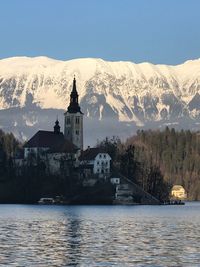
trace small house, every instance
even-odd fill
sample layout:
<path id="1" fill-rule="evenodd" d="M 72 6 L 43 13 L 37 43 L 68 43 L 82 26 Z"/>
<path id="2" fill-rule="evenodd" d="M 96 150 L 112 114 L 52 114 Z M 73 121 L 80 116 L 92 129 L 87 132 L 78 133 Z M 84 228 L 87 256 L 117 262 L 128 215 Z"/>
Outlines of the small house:
<path id="1" fill-rule="evenodd" d="M 110 166 L 111 158 L 109 154 L 104 151 L 100 148 L 92 148 L 88 147 L 88 149 L 87 149 L 81 153 L 81 155 L 79 159 L 80 163 L 80 167 L 86 175 L 94 174 L 98 176 L 103 178 L 107 177 L 110 173 Z"/>
<path id="2" fill-rule="evenodd" d="M 120 178 L 118 177 L 112 177 L 111 179 L 110 177 L 110 182 L 114 185 L 119 185 L 120 183 Z"/>
<path id="3" fill-rule="evenodd" d="M 171 194 L 172 198 L 176 198 L 182 200 L 180 199 L 185 199 L 187 196 L 186 192 L 183 186 L 181 185 L 175 185 L 172 187 Z"/>

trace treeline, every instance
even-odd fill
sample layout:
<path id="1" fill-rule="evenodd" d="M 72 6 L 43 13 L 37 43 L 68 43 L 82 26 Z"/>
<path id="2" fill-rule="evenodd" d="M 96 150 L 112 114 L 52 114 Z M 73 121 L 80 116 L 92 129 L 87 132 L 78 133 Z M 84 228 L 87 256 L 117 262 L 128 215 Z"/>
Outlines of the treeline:
<path id="1" fill-rule="evenodd" d="M 92 188 L 84 188 L 80 182 L 79 171 L 76 167 L 75 169 L 73 162 L 70 160 L 65 168 L 63 167 L 59 175 L 51 174 L 46 170 L 46 166 L 43 161 L 37 158 L 37 164 L 35 164 L 35 159 L 34 155 L 28 158 L 25 164 L 19 167 L 15 162 L 15 158 L 23 155 L 23 145 L 17 141 L 13 134 L 5 133 L 0 130 L 0 203 L 36 203 L 42 197 L 51 197 L 62 196 L 72 204 L 100 204 L 98 203 L 105 204 L 111 203 L 110 197 L 113 193 L 113 189 L 109 183 L 105 184 L 100 181 Z"/>
<path id="2" fill-rule="evenodd" d="M 137 135 L 127 140 L 127 144 L 135 144 L 136 150 L 136 159 L 143 162 L 148 165 L 154 165 L 158 167 L 163 175 L 165 181 L 172 185 L 179 184 L 183 186 L 186 190 L 188 194 L 188 198 L 192 200 L 200 200 L 200 132 L 192 132 L 189 130 L 174 131 L 176 130 L 174 128 L 170 129 L 168 127 L 163 131 L 154 131 L 150 130 L 146 131 L 138 131 Z"/>
<path id="3" fill-rule="evenodd" d="M 48 197 L 53 197 L 57 195 L 62 195 L 73 194 L 76 189 L 76 184 L 77 178 L 72 172 L 70 176 L 54 175 L 47 175 L 44 164 L 42 162 L 38 162 L 37 166 L 33 165 L 31 159 L 30 160 L 27 165 L 20 167 L 20 168 L 16 166 L 14 158 L 23 152 L 23 145 L 16 139 L 12 133 L 5 133 L 0 129 L 0 203 L 36 203 L 40 198 L 44 196 Z"/>
<path id="4" fill-rule="evenodd" d="M 138 131 L 136 135 L 126 140 L 126 142 L 122 143 L 119 138 L 114 137 L 109 139 L 108 138 L 99 143 L 98 145 L 103 147 L 113 156 L 113 164 L 125 175 L 141 186 L 148 192 L 161 199 L 165 199 L 171 188 L 175 184 L 181 184 L 186 190 L 188 195 L 188 199 L 193 200 L 200 200 L 200 133 L 187 130 L 175 131 L 174 127 L 170 130 L 167 126 L 164 131 L 156 130 Z"/>
<path id="5" fill-rule="evenodd" d="M 1 129 L 0 131 L 0 181 L 11 178 L 13 175 L 14 169 L 13 162 L 13 158 L 15 154 L 20 147 L 21 145 L 16 139 L 12 133 L 4 133 Z"/>
<path id="6" fill-rule="evenodd" d="M 98 142 L 97 146 L 102 148 L 105 151 L 110 154 L 112 160 L 112 164 L 111 168 L 114 175 L 122 174 L 128 178 L 128 179 L 142 187 L 144 190 L 154 196 L 161 201 L 168 201 L 170 192 L 171 186 L 167 181 L 165 181 L 164 177 L 160 170 L 159 166 L 158 166 L 152 162 L 147 162 L 147 158 L 144 154 L 143 157 L 138 157 L 138 147 L 136 143 L 128 140 L 123 144 L 120 139 L 116 137 L 112 138 L 107 138 L 100 142 Z M 142 152 L 145 154 L 145 151 Z"/>
<path id="7" fill-rule="evenodd" d="M 167 127 L 164 131 L 154 130 L 142 131 L 138 131 L 136 135 L 123 142 L 117 137 L 107 138 L 96 145 L 102 147 L 110 154 L 112 161 L 112 173 L 119 172 L 126 176 L 134 182 L 143 187 L 143 189 L 161 200 L 167 200 L 171 187 L 175 184 L 183 185 L 187 192 L 189 200 L 200 200 L 200 133 L 188 131 L 176 131 Z M 15 138 L 13 134 L 7 134 L 0 130 L 0 202 L 6 201 L 7 197 L 12 202 L 17 196 L 20 202 L 34 202 L 36 198 L 45 195 L 68 194 L 72 191 L 74 195 L 77 188 L 76 181 L 78 181 L 78 171 L 71 170 L 67 178 L 63 175 L 56 177 L 51 175 L 47 177 L 44 168 L 42 164 L 36 167 L 31 165 L 25 167 L 19 171 L 16 167 L 13 158 L 22 148 L 22 144 Z"/>

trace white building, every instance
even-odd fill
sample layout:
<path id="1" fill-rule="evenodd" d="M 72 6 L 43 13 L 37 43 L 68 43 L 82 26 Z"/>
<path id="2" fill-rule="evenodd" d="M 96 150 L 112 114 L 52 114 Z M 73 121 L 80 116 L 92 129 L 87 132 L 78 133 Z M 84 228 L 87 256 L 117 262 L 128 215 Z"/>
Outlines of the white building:
<path id="1" fill-rule="evenodd" d="M 119 185 L 120 183 L 120 178 L 118 177 L 112 177 L 111 179 L 110 177 L 110 182 L 114 185 Z"/>
<path id="2" fill-rule="evenodd" d="M 181 185 L 174 185 L 171 190 L 171 197 L 174 198 L 180 199 L 182 200 L 187 198 L 187 195 L 185 190 L 183 186 Z"/>
<path id="3" fill-rule="evenodd" d="M 91 170 L 91 174 L 95 174 L 99 176 L 100 177 L 105 177 L 110 174 L 110 166 L 111 158 L 109 154 L 103 151 L 99 148 L 88 148 L 87 150 L 83 151 L 79 159 L 81 167 L 86 170 Z"/>

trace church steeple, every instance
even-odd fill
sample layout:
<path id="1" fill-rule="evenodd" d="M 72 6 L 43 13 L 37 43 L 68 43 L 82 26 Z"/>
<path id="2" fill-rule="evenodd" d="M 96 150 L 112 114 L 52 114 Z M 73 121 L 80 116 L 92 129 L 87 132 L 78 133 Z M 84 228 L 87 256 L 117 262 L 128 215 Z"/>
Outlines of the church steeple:
<path id="1" fill-rule="evenodd" d="M 55 123 L 54 130 L 54 132 L 55 134 L 59 134 L 60 132 L 60 128 L 58 118 L 57 119 Z"/>
<path id="2" fill-rule="evenodd" d="M 80 107 L 78 101 L 78 95 L 76 87 L 76 80 L 74 76 L 73 84 L 72 93 L 71 91 L 70 98 L 70 103 L 68 107 L 68 110 L 66 110 L 70 113 L 75 113 L 79 112 L 82 113 L 80 109 Z"/>
<path id="3" fill-rule="evenodd" d="M 76 81 L 75 77 L 74 77 L 72 90 L 70 96 L 70 103 L 67 110 L 64 114 L 65 118 L 64 133 L 65 138 L 69 140 L 80 149 L 83 149 L 83 114 L 79 105 L 78 99 L 78 95 L 76 87 Z"/>

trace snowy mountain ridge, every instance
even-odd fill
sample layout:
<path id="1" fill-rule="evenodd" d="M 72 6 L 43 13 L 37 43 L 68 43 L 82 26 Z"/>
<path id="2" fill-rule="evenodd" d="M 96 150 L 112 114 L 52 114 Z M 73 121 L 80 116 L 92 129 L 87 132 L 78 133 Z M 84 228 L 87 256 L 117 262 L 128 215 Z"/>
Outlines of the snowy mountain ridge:
<path id="1" fill-rule="evenodd" d="M 30 107 L 35 105 L 43 109 L 66 109 L 68 105 L 72 82 L 74 75 L 76 76 L 78 92 L 81 106 L 85 115 L 89 118 L 94 118 L 99 120 L 103 120 L 107 118 L 113 118 L 119 121 L 128 122 L 132 122 L 139 126 L 144 126 L 146 122 L 157 121 L 163 121 L 168 122 L 187 117 L 193 120 L 200 120 L 200 59 L 190 60 L 180 65 L 155 65 L 147 62 L 138 64 L 124 61 L 112 62 L 96 58 L 84 58 L 65 61 L 57 60 L 46 57 L 15 57 L 0 60 L 0 108 L 5 109 L 17 107 Z"/>

